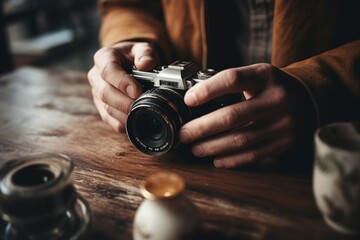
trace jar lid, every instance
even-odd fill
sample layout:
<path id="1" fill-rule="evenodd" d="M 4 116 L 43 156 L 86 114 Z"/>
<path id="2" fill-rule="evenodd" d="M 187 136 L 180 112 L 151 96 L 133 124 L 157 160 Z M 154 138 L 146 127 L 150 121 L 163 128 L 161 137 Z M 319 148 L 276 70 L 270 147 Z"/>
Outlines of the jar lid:
<path id="1" fill-rule="evenodd" d="M 158 172 L 151 175 L 141 184 L 140 189 L 141 194 L 146 198 L 151 200 L 160 199 L 168 199 L 173 198 L 179 195 L 184 191 L 185 187 L 185 183 L 184 179 L 177 174 L 170 172 Z"/>

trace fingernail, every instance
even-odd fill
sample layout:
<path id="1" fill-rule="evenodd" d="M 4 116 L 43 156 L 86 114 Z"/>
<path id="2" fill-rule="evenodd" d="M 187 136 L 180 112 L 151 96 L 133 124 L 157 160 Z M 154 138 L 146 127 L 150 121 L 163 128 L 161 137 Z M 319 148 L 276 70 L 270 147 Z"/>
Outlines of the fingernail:
<path id="1" fill-rule="evenodd" d="M 222 160 L 214 160 L 213 162 L 215 167 L 218 168 L 225 168 L 225 165 L 224 165 Z"/>
<path id="2" fill-rule="evenodd" d="M 151 61 L 154 59 L 150 56 L 144 55 L 146 56 L 142 56 L 138 58 L 138 61 L 141 62 Z"/>
<path id="3" fill-rule="evenodd" d="M 180 129 L 179 136 L 180 141 L 184 143 L 187 143 L 191 141 L 191 137 L 189 131 L 186 129 Z"/>
<path id="4" fill-rule="evenodd" d="M 192 153 L 196 156 L 200 157 L 204 156 L 204 150 L 202 146 L 200 145 L 196 145 L 192 147 Z"/>
<path id="5" fill-rule="evenodd" d="M 127 86 L 126 91 L 127 95 L 132 98 L 135 98 L 135 94 L 134 87 L 132 85 L 128 85 L 130 86 Z"/>

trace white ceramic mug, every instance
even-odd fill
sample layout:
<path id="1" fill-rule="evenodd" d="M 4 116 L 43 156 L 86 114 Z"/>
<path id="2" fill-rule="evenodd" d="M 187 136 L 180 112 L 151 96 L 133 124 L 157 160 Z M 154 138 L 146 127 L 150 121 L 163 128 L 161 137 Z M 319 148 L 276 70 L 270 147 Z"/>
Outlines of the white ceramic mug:
<path id="1" fill-rule="evenodd" d="M 360 122 L 339 122 L 320 127 L 315 134 L 315 157 L 313 177 L 313 189 L 316 202 L 319 209 L 323 215 L 325 222 L 331 227 L 337 231 L 346 234 L 360 234 Z"/>

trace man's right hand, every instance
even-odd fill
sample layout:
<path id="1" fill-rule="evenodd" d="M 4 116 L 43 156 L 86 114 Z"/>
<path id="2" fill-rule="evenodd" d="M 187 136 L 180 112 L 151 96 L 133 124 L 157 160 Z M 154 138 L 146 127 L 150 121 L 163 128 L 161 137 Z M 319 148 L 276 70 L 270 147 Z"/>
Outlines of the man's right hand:
<path id="1" fill-rule="evenodd" d="M 124 132 L 126 123 L 127 115 L 135 99 L 139 97 L 142 92 L 141 87 L 125 70 L 127 67 L 135 65 L 137 69 L 145 71 L 153 68 L 159 64 L 159 57 L 154 48 L 150 43 L 144 42 L 121 42 L 112 46 L 99 49 L 94 56 L 94 65 L 88 73 L 88 79 L 91 86 L 94 103 L 99 112 L 102 119 L 118 132 Z"/>

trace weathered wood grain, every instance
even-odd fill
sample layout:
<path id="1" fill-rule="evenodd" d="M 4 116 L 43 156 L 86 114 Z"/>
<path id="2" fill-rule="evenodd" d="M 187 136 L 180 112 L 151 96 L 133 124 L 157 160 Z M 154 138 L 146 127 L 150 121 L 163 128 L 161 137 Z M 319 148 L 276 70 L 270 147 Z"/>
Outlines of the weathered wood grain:
<path id="1" fill-rule="evenodd" d="M 164 157 L 150 157 L 141 153 L 130 144 L 125 134 L 116 134 L 99 117 L 92 101 L 91 91 L 84 73 L 43 70 L 32 68 L 24 68 L 0 78 L 0 160 L 12 159 L 31 154 L 47 152 L 64 153 L 73 158 L 75 165 L 75 185 L 78 191 L 87 201 L 91 208 L 93 223 L 88 239 L 132 239 L 132 224 L 136 209 L 143 199 L 138 190 L 139 185 L 149 174 L 161 170 L 170 170 L 182 175 L 187 182 L 186 196 L 193 201 L 198 208 L 203 228 L 202 239 L 344 239 L 350 239 L 338 234 L 329 228 L 323 221 L 315 203 L 312 192 L 311 172 L 297 170 L 269 165 L 233 170 L 214 169 L 210 159 L 195 159 L 184 147 Z"/>

